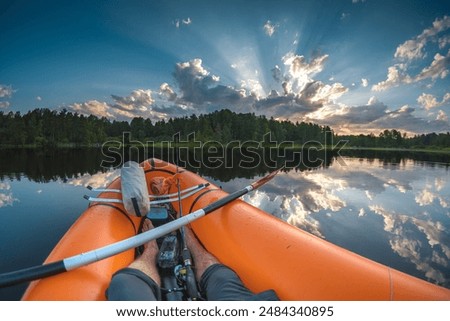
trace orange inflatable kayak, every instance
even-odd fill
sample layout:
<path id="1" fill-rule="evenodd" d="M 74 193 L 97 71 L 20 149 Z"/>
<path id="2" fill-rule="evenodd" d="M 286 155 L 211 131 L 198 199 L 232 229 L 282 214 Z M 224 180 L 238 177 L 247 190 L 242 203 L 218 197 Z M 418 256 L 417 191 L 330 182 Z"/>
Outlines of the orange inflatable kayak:
<path id="1" fill-rule="evenodd" d="M 403 273 L 360 256 L 290 225 L 240 200 L 236 200 L 191 223 L 192 228 L 204 246 L 222 262 L 236 271 L 248 288 L 255 292 L 274 288 L 281 300 L 450 300 L 450 290 Z M 46 263 L 53 262 L 129 238 L 137 234 L 141 218 L 129 215 L 122 204 L 111 202 L 92 202 L 88 208 L 67 232 L 47 258 Z M 134 248 L 91 264 L 57 275 L 32 282 L 23 296 L 23 300 L 105 300 L 105 292 L 113 274 L 133 261 L 135 253 Z M 181 189 L 187 189 L 208 182 L 190 171 L 179 169 L 174 165 L 157 159 L 151 159 L 142 163 L 148 188 L 152 179 L 158 177 L 171 178 L 177 171 Z M 228 194 L 212 184 L 181 200 L 183 212 L 190 213 L 224 197 Z M 119 193 L 114 191 L 100 193 L 99 198 L 117 199 Z M 119 177 L 108 188 L 120 190 L 121 182 Z M 172 185 L 168 193 L 177 193 L 177 185 Z M 180 202 L 173 200 L 173 208 L 178 211 Z"/>

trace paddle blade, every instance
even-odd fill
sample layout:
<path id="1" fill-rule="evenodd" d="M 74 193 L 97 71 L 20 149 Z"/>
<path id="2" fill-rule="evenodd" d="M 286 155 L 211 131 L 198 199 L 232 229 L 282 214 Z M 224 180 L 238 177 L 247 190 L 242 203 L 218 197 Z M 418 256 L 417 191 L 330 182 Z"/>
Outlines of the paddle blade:
<path id="1" fill-rule="evenodd" d="M 253 189 L 256 189 L 265 184 L 269 181 L 275 176 L 277 175 L 279 171 L 281 171 L 284 167 L 284 166 L 272 172 L 264 177 L 253 183 L 251 185 Z"/>

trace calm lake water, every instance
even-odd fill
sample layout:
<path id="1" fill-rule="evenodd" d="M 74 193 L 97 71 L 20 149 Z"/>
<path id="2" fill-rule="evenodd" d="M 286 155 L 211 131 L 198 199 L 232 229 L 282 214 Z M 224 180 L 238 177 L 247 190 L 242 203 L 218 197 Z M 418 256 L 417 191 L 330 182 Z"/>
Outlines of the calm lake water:
<path id="1" fill-rule="evenodd" d="M 338 155 L 326 155 L 322 161 L 302 161 L 279 174 L 269 183 L 258 190 L 245 196 L 244 200 L 295 226 L 359 254 L 407 273 L 440 285 L 450 288 L 450 155 L 434 154 L 386 153 L 346 151 Z M 0 273 L 31 266 L 41 264 L 64 233 L 86 208 L 88 204 L 83 198 L 87 185 L 98 187 L 104 186 L 118 176 L 119 170 L 107 169 L 100 166 L 105 157 L 98 149 L 86 150 L 66 150 L 48 151 L 22 150 L 0 150 Z M 213 166 L 207 162 L 192 169 L 228 192 L 241 188 L 273 169 L 268 164 L 259 164 L 250 168 L 240 168 L 236 158 L 229 162 Z M 25 284 L 13 287 L 0 289 L 0 300 L 19 300 L 25 288 Z M 166 155 L 154 155 L 161 158 Z"/>

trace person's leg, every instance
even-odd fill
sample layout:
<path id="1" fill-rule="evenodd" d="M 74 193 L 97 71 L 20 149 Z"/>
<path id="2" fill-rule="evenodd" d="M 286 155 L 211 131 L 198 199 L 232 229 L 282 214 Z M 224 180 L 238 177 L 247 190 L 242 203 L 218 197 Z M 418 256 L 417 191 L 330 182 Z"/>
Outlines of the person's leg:
<path id="1" fill-rule="evenodd" d="M 153 301 L 160 300 L 161 298 L 159 285 L 152 280 L 148 275 L 137 269 L 125 268 L 120 270 L 115 274 L 114 274 L 105 295 L 109 301 Z"/>
<path id="2" fill-rule="evenodd" d="M 147 275 L 153 280 L 154 280 L 156 284 L 160 285 L 160 278 L 157 267 L 157 256 L 159 251 L 158 246 L 156 240 L 152 240 L 144 245 L 144 250 L 141 256 L 140 256 L 128 266 L 131 268 L 136 269 L 141 271 Z M 151 221 L 146 218 L 142 226 L 142 232 L 145 232 L 153 228 Z"/>
<path id="3" fill-rule="evenodd" d="M 119 301 L 126 300 L 131 301 L 156 300 L 160 300 L 161 296 L 160 291 L 160 279 L 156 264 L 157 256 L 159 250 L 156 241 L 153 240 L 144 245 L 144 250 L 141 256 L 134 261 L 126 268 L 120 270 L 113 275 L 111 282 L 107 290 L 107 299 L 113 301 Z M 144 232 L 154 227 L 152 223 L 146 219 L 143 224 L 142 231 Z"/>
<path id="4" fill-rule="evenodd" d="M 189 227 L 184 228 L 187 246 L 191 252 L 195 265 L 195 271 L 197 280 L 201 280 L 201 277 L 209 266 L 220 263 L 217 258 L 207 251 L 200 243 L 197 238 Z"/>
<path id="5" fill-rule="evenodd" d="M 186 241 L 193 257 L 197 280 L 199 280 L 200 288 L 208 300 L 214 301 L 221 300 L 278 300 L 278 298 L 273 290 L 265 291 L 259 294 L 255 294 L 245 287 L 238 275 L 230 268 L 220 263 L 217 258 L 207 251 L 199 242 L 193 233 L 189 228 L 185 228 Z"/>

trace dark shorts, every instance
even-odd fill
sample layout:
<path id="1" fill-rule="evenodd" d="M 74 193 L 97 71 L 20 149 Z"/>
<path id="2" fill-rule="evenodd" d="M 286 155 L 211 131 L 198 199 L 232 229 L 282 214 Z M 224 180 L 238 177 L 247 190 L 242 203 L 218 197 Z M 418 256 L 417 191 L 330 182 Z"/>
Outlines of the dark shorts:
<path id="1" fill-rule="evenodd" d="M 273 290 L 269 290 L 256 294 L 253 293 L 246 288 L 236 273 L 229 268 L 221 264 L 214 264 L 206 269 L 199 283 L 201 293 L 204 298 L 211 301 L 218 301 L 222 300 L 231 301 L 268 301 L 279 300 L 276 294 Z M 131 268 L 124 268 L 115 273 L 112 278 L 110 285 L 106 293 L 108 300 L 113 301 L 132 301 L 161 300 L 161 289 L 151 278 L 141 271 Z"/>

